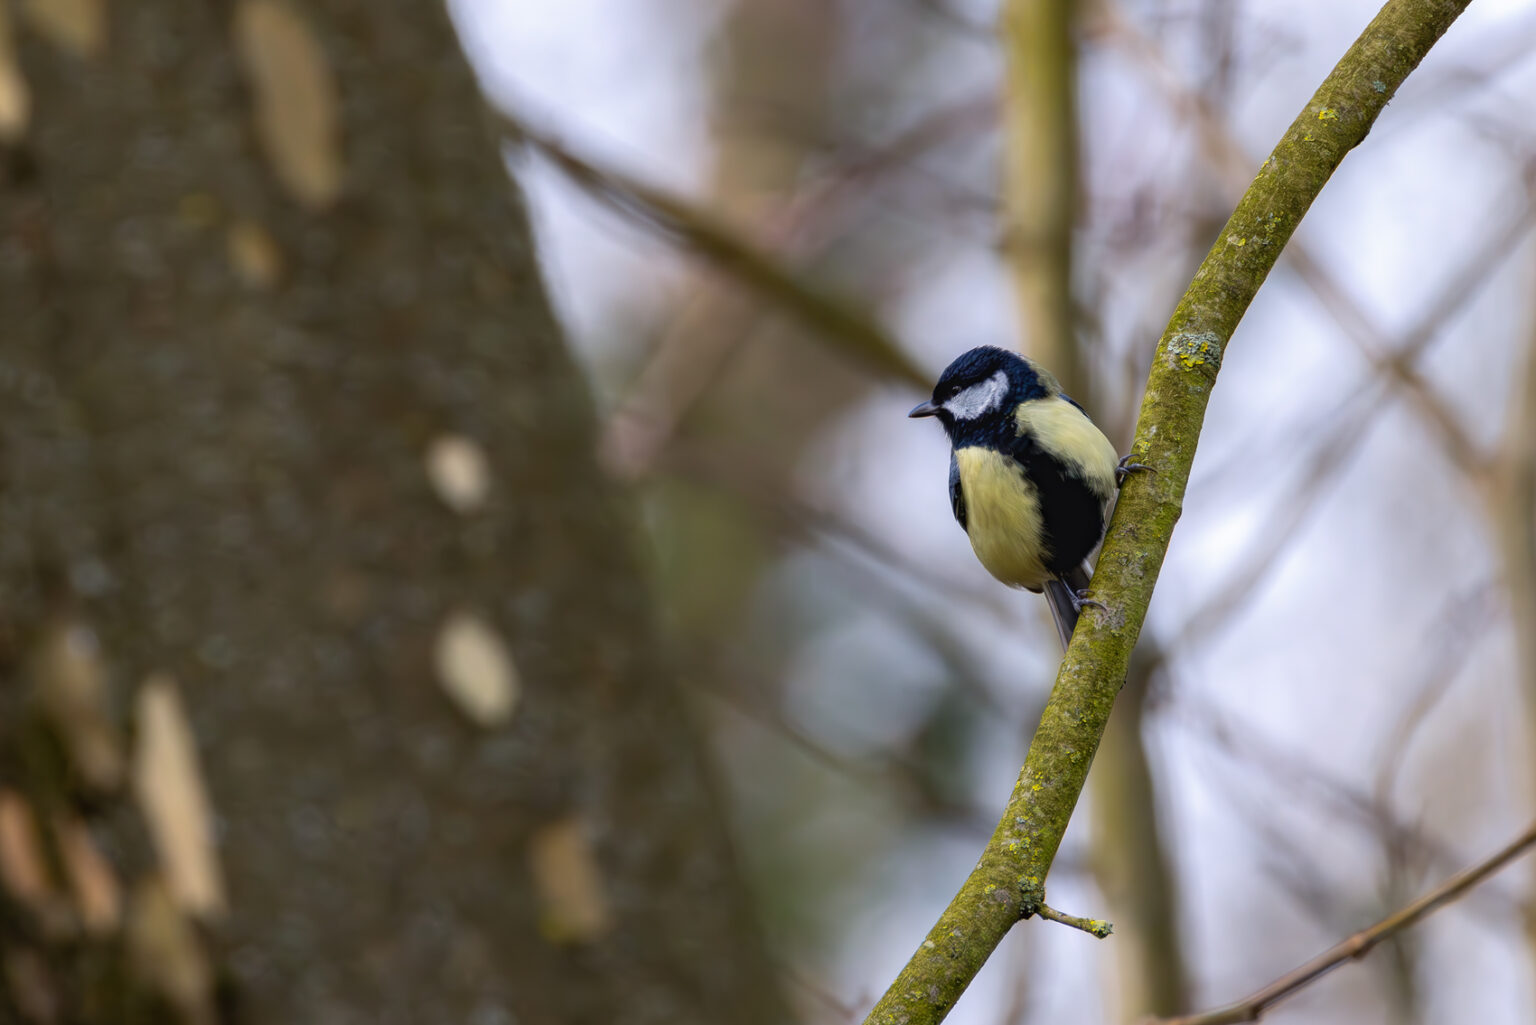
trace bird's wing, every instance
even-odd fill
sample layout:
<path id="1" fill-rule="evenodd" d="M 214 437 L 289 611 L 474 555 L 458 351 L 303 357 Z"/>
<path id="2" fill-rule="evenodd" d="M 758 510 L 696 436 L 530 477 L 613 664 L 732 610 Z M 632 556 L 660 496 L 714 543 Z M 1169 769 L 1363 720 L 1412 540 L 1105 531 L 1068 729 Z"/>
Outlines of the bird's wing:
<path id="1" fill-rule="evenodd" d="M 959 467 L 954 453 L 952 450 L 950 463 L 949 482 L 949 494 L 953 513 L 955 518 L 963 530 L 968 530 L 966 505 L 961 483 Z"/>

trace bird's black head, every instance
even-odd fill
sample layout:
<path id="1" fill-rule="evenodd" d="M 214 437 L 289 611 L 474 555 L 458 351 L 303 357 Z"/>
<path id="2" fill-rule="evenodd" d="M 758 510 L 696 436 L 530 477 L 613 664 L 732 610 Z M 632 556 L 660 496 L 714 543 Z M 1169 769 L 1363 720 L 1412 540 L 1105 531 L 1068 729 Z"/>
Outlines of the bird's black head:
<path id="1" fill-rule="evenodd" d="M 1019 403 L 1029 399 L 1043 398 L 1059 391 L 1055 382 L 1048 374 L 1020 355 L 998 347 L 982 346 L 968 351 L 953 361 L 940 376 L 931 400 L 920 404 L 908 414 L 912 417 L 936 416 L 941 422 L 952 440 L 958 443 L 974 434 L 982 437 L 1006 428 L 1011 434 L 1012 416 Z"/>

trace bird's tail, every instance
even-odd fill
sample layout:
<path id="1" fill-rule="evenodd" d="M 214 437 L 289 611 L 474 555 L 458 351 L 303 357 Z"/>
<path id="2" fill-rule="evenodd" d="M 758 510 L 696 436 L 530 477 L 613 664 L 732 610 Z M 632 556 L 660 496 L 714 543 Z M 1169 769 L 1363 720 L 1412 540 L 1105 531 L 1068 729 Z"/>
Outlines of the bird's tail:
<path id="1" fill-rule="evenodd" d="M 1079 616 L 1075 593 L 1087 588 L 1090 581 L 1086 568 L 1081 565 L 1056 578 L 1045 581 L 1044 592 L 1064 650 L 1068 646 Z"/>

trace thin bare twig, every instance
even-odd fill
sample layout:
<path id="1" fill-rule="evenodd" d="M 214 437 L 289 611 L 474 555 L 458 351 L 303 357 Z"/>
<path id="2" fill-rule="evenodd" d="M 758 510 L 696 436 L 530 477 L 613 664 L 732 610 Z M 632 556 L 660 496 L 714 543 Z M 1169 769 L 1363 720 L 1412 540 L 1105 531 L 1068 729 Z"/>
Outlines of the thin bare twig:
<path id="1" fill-rule="evenodd" d="M 1086 932 L 1100 939 L 1106 938 L 1113 933 L 1113 924 L 1107 921 L 1076 916 L 1064 913 L 1041 902 L 1034 912 L 1038 917 Z"/>
<path id="2" fill-rule="evenodd" d="M 1493 855 L 1449 879 L 1439 887 L 1367 929 L 1358 932 L 1242 1000 L 1218 1009 L 1191 1015 L 1147 1020 L 1147 1025 L 1230 1025 L 1258 1021 L 1268 1009 L 1347 962 L 1362 958 L 1383 941 L 1412 926 L 1446 904 L 1455 900 L 1536 845 L 1536 822 L 1532 822 L 1521 835 Z"/>

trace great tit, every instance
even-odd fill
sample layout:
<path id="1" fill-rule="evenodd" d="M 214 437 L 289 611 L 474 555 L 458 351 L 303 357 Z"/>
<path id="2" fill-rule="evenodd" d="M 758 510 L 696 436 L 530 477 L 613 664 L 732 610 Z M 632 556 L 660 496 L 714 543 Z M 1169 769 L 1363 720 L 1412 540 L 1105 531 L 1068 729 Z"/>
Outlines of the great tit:
<path id="1" fill-rule="evenodd" d="M 942 373 L 931 398 L 912 409 L 909 417 L 937 417 L 952 443 L 948 489 L 954 517 L 967 534 L 982 565 L 1000 582 L 1046 595 L 1063 646 L 1070 642 L 1090 579 L 1083 562 L 1100 540 L 1105 527 L 1107 507 L 1129 465 L 1117 459 L 1116 449 L 1076 402 L 1064 394 L 1051 373 L 1020 354 L 984 345 L 960 355 Z"/>

